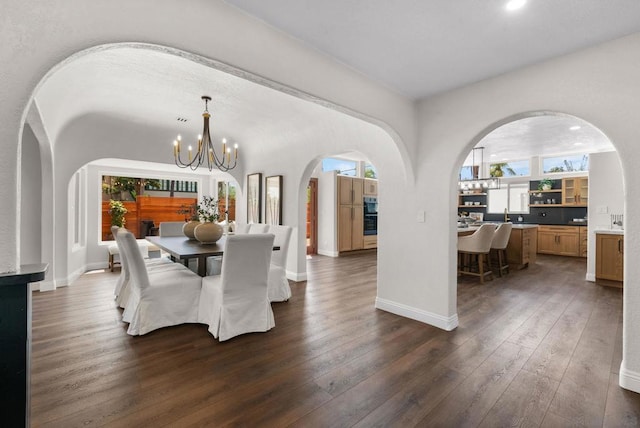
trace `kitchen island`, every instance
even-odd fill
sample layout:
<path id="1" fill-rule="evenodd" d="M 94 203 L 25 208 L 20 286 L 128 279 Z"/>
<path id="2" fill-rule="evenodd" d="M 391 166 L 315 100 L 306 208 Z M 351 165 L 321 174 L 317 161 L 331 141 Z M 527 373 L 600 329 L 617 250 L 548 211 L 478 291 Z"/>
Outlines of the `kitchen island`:
<path id="1" fill-rule="evenodd" d="M 536 260 L 537 248 L 537 235 L 538 225 L 534 224 L 514 224 L 507 248 L 507 261 L 511 267 L 521 269 L 527 267 L 530 263 L 534 264 Z"/>
<path id="2" fill-rule="evenodd" d="M 513 224 L 513 226 L 507 249 L 507 261 L 510 267 L 520 269 L 527 267 L 531 263 L 535 263 L 537 250 L 537 234 L 538 224 Z M 480 227 L 477 225 L 471 225 L 467 227 L 458 227 L 458 236 L 463 236 L 471 234 Z"/>

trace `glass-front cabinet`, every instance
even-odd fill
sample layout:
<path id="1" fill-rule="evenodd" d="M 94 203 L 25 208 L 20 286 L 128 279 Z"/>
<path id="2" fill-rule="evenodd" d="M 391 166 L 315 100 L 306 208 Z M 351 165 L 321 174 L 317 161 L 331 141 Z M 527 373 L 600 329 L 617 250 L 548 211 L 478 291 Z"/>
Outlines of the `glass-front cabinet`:
<path id="1" fill-rule="evenodd" d="M 580 206 L 588 206 L 588 177 L 575 177 L 573 178 L 564 178 L 563 181 L 562 191 L 563 205 Z"/>

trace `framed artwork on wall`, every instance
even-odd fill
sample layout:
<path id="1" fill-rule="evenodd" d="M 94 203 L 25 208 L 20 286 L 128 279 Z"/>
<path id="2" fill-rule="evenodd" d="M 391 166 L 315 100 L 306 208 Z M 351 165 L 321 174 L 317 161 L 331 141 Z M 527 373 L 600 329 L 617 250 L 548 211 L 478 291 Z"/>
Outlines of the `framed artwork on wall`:
<path id="1" fill-rule="evenodd" d="M 278 175 L 276 176 L 272 176 L 266 177 L 265 184 L 266 189 L 265 194 L 265 223 L 272 225 L 282 225 L 282 197 L 283 175 Z"/>
<path id="2" fill-rule="evenodd" d="M 261 205 L 262 195 L 262 173 L 255 173 L 247 175 L 247 223 L 260 223 L 262 219 L 261 216 L 262 209 Z"/>

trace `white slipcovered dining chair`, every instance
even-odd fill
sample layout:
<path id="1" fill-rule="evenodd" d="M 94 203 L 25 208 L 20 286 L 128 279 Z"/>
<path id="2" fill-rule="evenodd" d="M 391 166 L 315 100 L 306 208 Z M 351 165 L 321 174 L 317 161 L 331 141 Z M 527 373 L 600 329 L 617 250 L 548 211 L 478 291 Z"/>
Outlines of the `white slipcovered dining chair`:
<path id="1" fill-rule="evenodd" d="M 249 229 L 250 225 L 249 224 L 239 223 L 235 223 L 233 230 L 235 234 L 244 234 L 249 233 Z"/>
<path id="2" fill-rule="evenodd" d="M 123 321 L 129 323 L 128 334 L 133 335 L 142 335 L 159 328 L 187 323 L 195 323 L 198 319 L 198 306 L 203 278 L 183 267 L 167 270 L 149 272 L 137 248 L 135 237 L 129 231 L 118 231 L 127 260 L 131 277 L 129 285 L 130 295 L 123 314 Z"/>
<path id="3" fill-rule="evenodd" d="M 249 225 L 249 229 L 248 233 L 253 234 L 263 234 L 268 232 L 269 225 L 261 223 L 252 223 L 250 224 Z"/>
<path id="4" fill-rule="evenodd" d="M 489 265 L 489 255 L 495 229 L 495 225 L 491 224 L 484 224 L 471 235 L 458 237 L 458 273 L 464 275 L 471 275 L 480 277 L 480 282 L 484 283 L 485 276 L 493 278 L 493 275 Z"/>
<path id="5" fill-rule="evenodd" d="M 491 252 L 496 252 L 498 264 L 498 275 L 502 276 L 504 271 L 509 272 L 509 266 L 507 262 L 507 253 L 506 249 L 508 245 L 513 225 L 512 223 L 501 223 L 495 231 L 494 234 L 491 245 Z"/>
<path id="6" fill-rule="evenodd" d="M 291 296 L 291 289 L 286 276 L 286 266 L 288 250 L 292 230 L 291 226 L 269 225 L 268 232 L 274 234 L 274 245 L 281 248 L 272 252 L 268 281 L 268 294 L 270 302 L 278 302 L 287 301 Z"/>
<path id="7" fill-rule="evenodd" d="M 203 277 L 198 313 L 198 322 L 207 324 L 209 332 L 221 342 L 241 334 L 267 331 L 275 326 L 274 316 L 268 297 L 268 273 L 274 239 L 273 234 L 243 234 L 228 236 L 225 246 L 221 275 Z"/>
<path id="8" fill-rule="evenodd" d="M 163 222 L 159 223 L 159 236 L 163 237 L 178 236 L 185 236 L 183 232 L 183 227 L 185 224 L 185 222 L 180 221 L 178 222 Z"/>
<path id="9" fill-rule="evenodd" d="M 128 265 L 128 260 L 125 254 L 121 240 L 119 237 L 119 232 L 127 229 L 116 226 L 111 227 L 112 234 L 116 242 L 120 258 L 120 263 L 121 267 L 120 272 L 114 291 L 115 298 L 116 302 L 121 308 L 125 308 L 129 295 L 129 289 L 130 273 Z M 169 269 L 174 269 L 174 263 L 165 258 L 146 259 L 141 251 L 141 254 L 148 269 L 156 270 Z"/>

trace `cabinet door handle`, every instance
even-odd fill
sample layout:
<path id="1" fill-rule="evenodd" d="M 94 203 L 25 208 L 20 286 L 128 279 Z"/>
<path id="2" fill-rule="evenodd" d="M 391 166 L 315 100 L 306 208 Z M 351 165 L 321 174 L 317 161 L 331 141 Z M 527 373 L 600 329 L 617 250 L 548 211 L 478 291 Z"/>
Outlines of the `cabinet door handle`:
<path id="1" fill-rule="evenodd" d="M 351 193 L 351 202 L 353 203 L 355 198 L 354 195 L 354 191 L 352 188 Z"/>
<path id="2" fill-rule="evenodd" d="M 354 209 L 352 206 L 351 211 L 351 220 L 355 219 L 354 218 Z"/>

